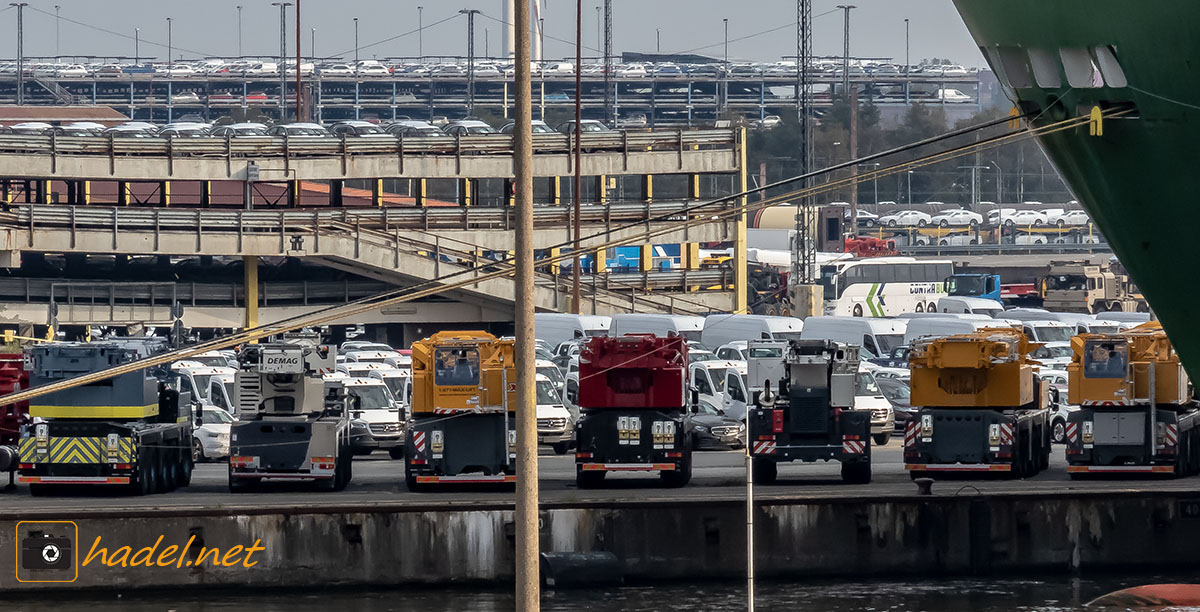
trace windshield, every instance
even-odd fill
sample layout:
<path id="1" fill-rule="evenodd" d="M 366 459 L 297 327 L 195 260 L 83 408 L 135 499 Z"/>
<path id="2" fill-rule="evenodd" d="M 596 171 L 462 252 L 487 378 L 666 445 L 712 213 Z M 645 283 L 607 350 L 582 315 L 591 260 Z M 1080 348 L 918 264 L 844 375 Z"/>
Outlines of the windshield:
<path id="1" fill-rule="evenodd" d="M 536 373 L 547 377 L 556 388 L 562 388 L 565 384 L 565 380 L 558 368 L 551 366 L 545 366 L 536 369 Z"/>
<path id="2" fill-rule="evenodd" d="M 1071 328 L 1061 327 L 1039 326 L 1034 326 L 1035 333 L 1039 342 L 1069 342 L 1073 334 Z"/>
<path id="3" fill-rule="evenodd" d="M 1071 359 L 1073 352 L 1070 347 L 1060 346 L 1048 346 L 1045 347 L 1048 358 L 1053 358 L 1057 359 L 1062 358 Z"/>
<path id="4" fill-rule="evenodd" d="M 772 332 L 773 339 L 777 341 L 781 341 L 800 340 L 802 336 L 801 332 Z"/>
<path id="5" fill-rule="evenodd" d="M 434 357 L 435 365 L 435 384 L 441 386 L 453 386 L 478 385 L 479 379 L 480 358 L 477 350 L 472 348 L 440 348 L 435 351 Z"/>
<path id="6" fill-rule="evenodd" d="M 896 403 L 908 404 L 910 400 L 910 390 L 909 386 L 901 384 L 896 384 L 892 385 L 879 385 L 884 397 L 890 401 Z"/>
<path id="7" fill-rule="evenodd" d="M 708 368 L 708 372 L 714 387 L 714 393 L 723 393 L 725 388 L 727 368 Z"/>
<path id="8" fill-rule="evenodd" d="M 405 388 L 408 377 L 396 377 L 389 377 L 382 380 L 392 394 L 394 398 L 400 399 L 406 397 Z"/>
<path id="9" fill-rule="evenodd" d="M 878 348 L 883 355 L 891 354 L 894 349 L 899 347 L 904 346 L 904 334 L 876 334 L 875 337 Z"/>
<path id="10" fill-rule="evenodd" d="M 976 296 L 985 294 L 985 282 L 983 277 L 975 276 L 953 276 L 948 279 L 948 284 L 947 289 L 948 295 L 955 296 Z"/>
<path id="11" fill-rule="evenodd" d="M 693 363 L 714 360 L 716 359 L 716 355 L 708 351 L 698 350 L 693 350 L 688 352 L 689 359 L 689 363 Z"/>
<path id="12" fill-rule="evenodd" d="M 212 379 L 212 375 L 193 375 L 196 392 L 202 398 L 206 398 L 209 390 L 210 380 Z"/>
<path id="13" fill-rule="evenodd" d="M 385 385 L 372 385 L 370 386 L 350 387 L 348 390 L 351 395 L 360 399 L 360 404 L 356 407 L 361 410 L 371 410 L 390 409 L 392 408 L 390 395 Z"/>
<path id="14" fill-rule="evenodd" d="M 201 417 L 202 425 L 224 424 L 233 422 L 231 416 L 222 410 L 215 410 L 209 409 L 202 412 Z"/>
<path id="15" fill-rule="evenodd" d="M 210 367 L 225 367 L 229 365 L 228 361 L 224 356 L 216 355 L 201 355 L 199 356 L 194 356 L 189 358 L 189 360 L 196 361 Z"/>
<path id="16" fill-rule="evenodd" d="M 882 395 L 878 387 L 872 374 L 868 372 L 857 372 L 855 380 L 855 385 L 856 389 L 855 394 L 858 396 L 875 396 Z"/>
<path id="17" fill-rule="evenodd" d="M 779 358 L 783 356 L 783 351 L 781 347 L 752 347 L 747 350 L 749 359 L 764 358 Z"/>
<path id="18" fill-rule="evenodd" d="M 1114 325 L 1104 325 L 1092 324 L 1087 326 L 1088 332 L 1094 334 L 1116 334 L 1119 330 L 1118 326 Z"/>
<path id="19" fill-rule="evenodd" d="M 548 381 L 538 381 L 536 391 L 537 396 L 536 403 L 539 405 L 553 405 L 562 403 L 561 397 L 552 382 Z"/>
<path id="20" fill-rule="evenodd" d="M 677 334 L 689 341 L 701 342 L 701 330 L 692 330 L 690 331 L 682 331 Z"/>
<path id="21" fill-rule="evenodd" d="M 1092 340 L 1086 343 L 1083 356 L 1084 366 L 1084 377 L 1089 378 L 1126 378 L 1127 348 L 1123 341 Z"/>
<path id="22" fill-rule="evenodd" d="M 1046 286 L 1047 290 L 1081 291 L 1086 289 L 1086 277 L 1082 275 L 1054 275 L 1046 278 Z"/>
<path id="23" fill-rule="evenodd" d="M 375 126 L 355 126 L 354 131 L 358 134 L 362 135 L 369 134 L 381 134 L 386 133 Z"/>

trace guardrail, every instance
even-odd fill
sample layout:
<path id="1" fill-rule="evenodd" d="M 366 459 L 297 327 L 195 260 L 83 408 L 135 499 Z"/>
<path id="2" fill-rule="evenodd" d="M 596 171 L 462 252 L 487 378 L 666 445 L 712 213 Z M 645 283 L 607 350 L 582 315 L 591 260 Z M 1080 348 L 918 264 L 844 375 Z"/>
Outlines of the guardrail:
<path id="1" fill-rule="evenodd" d="M 352 137 L 297 136 L 277 137 L 272 136 L 136 138 L 107 135 L 82 137 L 72 136 L 0 134 L 0 152 L 26 155 L 120 157 L 302 158 L 309 157 L 344 157 L 362 155 L 416 156 L 421 155 L 507 155 L 512 153 L 512 135 L 500 134 L 458 136 L 406 137 L 389 134 L 381 134 Z M 583 133 L 579 145 L 585 152 L 618 152 L 675 151 L 681 156 L 689 150 L 733 149 L 737 144 L 737 134 L 732 130 L 694 130 L 677 129 L 661 131 L 615 131 Z M 574 150 L 574 134 L 534 134 L 533 154 L 564 154 Z"/>
<path id="2" fill-rule="evenodd" d="M 328 210 L 225 210 L 87 206 L 17 205 L 0 217 L 30 229 L 41 227 L 114 228 L 194 231 L 201 226 L 212 229 L 253 229 L 303 226 L 316 227 L 334 222 L 378 230 L 511 230 L 515 225 L 512 208 L 452 207 L 332 209 Z M 652 219 L 661 219 L 661 223 L 679 222 L 698 215 L 685 209 L 695 202 L 678 202 L 585 204 L 581 206 L 580 223 L 587 225 L 616 225 L 648 222 Z M 573 206 L 536 206 L 534 216 L 535 227 L 567 227 L 573 220 Z M 737 205 L 736 200 L 705 206 L 703 216 L 712 216 Z"/>
<path id="3" fill-rule="evenodd" d="M 983 255 L 1052 254 L 1112 253 L 1111 246 L 1106 243 L 1097 243 L 1091 244 L 1077 243 L 1075 244 L 983 244 L 977 245 L 943 246 L 934 245 L 897 247 L 898 252 L 905 255 L 933 256 L 956 255 Z"/>

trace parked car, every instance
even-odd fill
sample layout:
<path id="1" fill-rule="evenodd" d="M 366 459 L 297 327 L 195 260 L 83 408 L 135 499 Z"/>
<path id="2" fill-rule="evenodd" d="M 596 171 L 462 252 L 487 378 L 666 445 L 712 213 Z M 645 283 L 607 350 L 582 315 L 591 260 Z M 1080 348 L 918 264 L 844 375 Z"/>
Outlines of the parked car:
<path id="1" fill-rule="evenodd" d="M 206 124 L 190 123 L 173 123 L 163 128 L 158 134 L 159 137 L 188 138 L 201 137 L 208 136 L 211 131 L 210 127 Z"/>
<path id="2" fill-rule="evenodd" d="M 888 378 L 876 376 L 876 383 L 880 391 L 892 406 L 894 415 L 894 431 L 902 432 L 913 415 L 914 411 L 910 402 L 910 386 L 907 380 L 900 378 Z"/>
<path id="3" fill-rule="evenodd" d="M 695 449 L 699 450 L 710 449 L 722 450 L 733 449 L 739 449 L 744 447 L 745 425 L 741 422 L 726 415 L 722 409 L 711 400 L 706 398 L 701 398 L 697 406 L 697 411 L 691 418 L 694 433 Z"/>
<path id="4" fill-rule="evenodd" d="M 1010 215 L 1005 215 L 1004 220 L 1004 225 L 1008 227 L 1017 226 L 1042 226 L 1047 224 L 1048 220 L 1046 214 L 1038 210 L 1016 210 Z"/>
<path id="5" fill-rule="evenodd" d="M 173 105 L 196 104 L 201 104 L 201 99 L 199 94 L 193 91 L 187 91 L 174 94 L 171 96 L 170 100 Z"/>
<path id="6" fill-rule="evenodd" d="M 930 224 L 932 219 L 931 215 L 920 211 L 912 210 L 901 210 L 883 216 L 879 218 L 878 223 L 887 227 L 908 226 L 913 226 L 924 227 Z"/>
<path id="7" fill-rule="evenodd" d="M 613 131 L 601 122 L 596 120 L 585 120 L 580 121 L 581 132 L 586 133 L 606 132 Z M 563 134 L 573 134 L 575 130 L 575 123 L 573 119 L 560 124 L 556 127 L 556 131 Z"/>
<path id="8" fill-rule="evenodd" d="M 369 136 L 387 136 L 389 134 L 377 125 L 366 121 L 354 120 L 348 120 L 335 123 L 329 129 L 332 134 L 336 136 L 358 137 Z"/>
<path id="9" fill-rule="evenodd" d="M 550 445 L 557 455 L 566 454 L 575 443 L 575 418 L 564 404 L 564 398 L 550 379 L 541 373 L 535 376 L 536 382 L 536 415 L 539 444 Z"/>
<path id="10" fill-rule="evenodd" d="M 384 128 L 386 132 L 406 138 L 416 138 L 437 137 L 446 136 L 445 132 L 428 122 L 415 120 L 402 120 L 389 124 Z"/>
<path id="11" fill-rule="evenodd" d="M 464 119 L 452 123 L 444 127 L 443 130 L 446 134 L 453 136 L 484 135 L 487 134 L 494 134 L 498 131 L 483 121 Z"/>
<path id="12" fill-rule="evenodd" d="M 341 383 L 352 400 L 350 442 L 352 452 L 356 455 L 366 455 L 377 449 L 386 449 L 392 459 L 403 459 L 405 450 L 404 424 L 400 416 L 400 406 L 382 380 L 371 378 L 340 377 L 336 375 L 328 375 L 325 384 Z"/>
<path id="13" fill-rule="evenodd" d="M 349 64 L 331 64 L 329 65 L 322 66 L 318 69 L 318 73 L 322 76 L 350 76 L 354 75 L 354 70 Z"/>
<path id="14" fill-rule="evenodd" d="M 1032 358 L 1040 362 L 1045 368 L 1063 369 L 1072 361 L 1073 353 L 1069 340 L 1065 342 L 1059 341 L 1046 342 L 1046 343 L 1035 350 L 1031 355 Z"/>
<path id="15" fill-rule="evenodd" d="M 331 136 L 330 131 L 318 124 L 312 123 L 293 123 L 289 124 L 277 124 L 272 126 L 267 130 L 267 134 L 273 136 Z"/>
<path id="16" fill-rule="evenodd" d="M 997 226 L 1001 224 L 1001 220 L 1007 221 L 1017 210 L 1014 208 L 998 208 L 987 211 L 987 224 L 993 226 Z"/>
<path id="17" fill-rule="evenodd" d="M 1085 226 L 1091 223 L 1089 215 L 1084 210 L 1077 210 L 1065 211 L 1061 209 L 1052 210 L 1042 210 L 1047 216 L 1047 223 L 1058 227 L 1079 226 Z"/>
<path id="18" fill-rule="evenodd" d="M 532 133 L 536 134 L 545 133 L 555 133 L 555 130 L 543 121 L 539 120 L 532 120 Z M 500 128 L 499 132 L 505 134 L 511 134 L 513 131 L 516 123 L 511 121 Z"/>
<path id="19" fill-rule="evenodd" d="M 192 451 L 194 461 L 199 462 L 223 458 L 229 456 L 230 427 L 235 418 L 229 413 L 222 409 L 210 406 L 206 406 L 200 413 L 200 425 L 193 430 Z"/>
<path id="20" fill-rule="evenodd" d="M 932 217 L 930 222 L 941 227 L 958 226 L 968 226 L 973 227 L 982 224 L 984 218 L 980 214 L 964 209 L 952 209 L 942 211 Z"/>
<path id="21" fill-rule="evenodd" d="M 235 123 L 229 125 L 217 127 L 213 129 L 211 135 L 217 137 L 248 137 L 267 136 L 266 126 L 259 123 Z"/>

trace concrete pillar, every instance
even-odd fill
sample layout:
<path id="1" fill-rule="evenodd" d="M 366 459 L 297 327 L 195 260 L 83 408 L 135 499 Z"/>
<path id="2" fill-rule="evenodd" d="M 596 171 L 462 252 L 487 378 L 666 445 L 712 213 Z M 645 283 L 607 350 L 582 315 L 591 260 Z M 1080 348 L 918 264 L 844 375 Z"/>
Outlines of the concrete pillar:
<path id="1" fill-rule="evenodd" d="M 125 206 L 129 204 L 130 196 L 130 187 L 128 182 L 124 181 L 118 181 L 117 186 L 117 205 Z"/>
<path id="2" fill-rule="evenodd" d="M 287 183 L 288 207 L 295 208 L 299 206 L 301 202 L 301 183 L 297 180 L 289 180 Z"/>
<path id="3" fill-rule="evenodd" d="M 652 245 L 644 244 L 639 246 L 639 271 L 645 272 L 653 270 L 653 249 Z"/>
<path id="4" fill-rule="evenodd" d="M 607 202 L 608 178 L 606 175 L 600 175 L 595 177 L 596 193 L 596 201 L 602 203 Z"/>
<path id="5" fill-rule="evenodd" d="M 551 264 L 551 268 L 550 273 L 556 276 L 560 274 L 561 270 L 560 264 L 556 263 Z M 562 248 L 552 248 L 549 252 L 550 258 L 555 258 L 561 255 Z"/>
<path id="6" fill-rule="evenodd" d="M 692 174 L 689 178 L 689 191 L 688 200 L 700 200 L 700 174 Z"/>
<path id="7" fill-rule="evenodd" d="M 416 190 L 414 196 L 415 202 L 417 206 L 427 206 L 427 179 L 421 178 L 416 180 Z"/>
<path id="8" fill-rule="evenodd" d="M 505 179 L 504 185 L 506 206 L 515 206 L 515 189 L 513 179 Z"/>
<path id="9" fill-rule="evenodd" d="M 45 204 L 51 204 L 53 196 L 52 180 L 43 180 L 41 183 L 40 203 Z"/>
<path id="10" fill-rule="evenodd" d="M 24 193 L 24 203 L 33 203 L 33 198 L 32 189 L 33 189 L 31 181 L 27 180 L 23 181 Z"/>
<path id="11" fill-rule="evenodd" d="M 170 181 L 161 181 L 159 185 L 160 193 L 160 204 L 164 206 L 170 206 L 170 196 L 171 186 Z"/>
<path id="12" fill-rule="evenodd" d="M 375 179 L 371 182 L 372 198 L 372 206 L 379 207 L 383 206 L 382 194 L 383 194 L 383 179 Z"/>
<path id="13" fill-rule="evenodd" d="M 84 180 L 79 185 L 80 192 L 79 196 L 80 204 L 85 205 L 91 205 L 90 192 L 90 181 Z"/>
<path id="14" fill-rule="evenodd" d="M 259 297 L 258 274 L 258 256 L 244 256 L 244 263 L 245 314 L 244 327 L 248 329 L 258 327 L 258 307 Z"/>
<path id="15" fill-rule="evenodd" d="M 211 206 L 211 194 L 212 188 L 211 181 L 201 181 L 200 186 L 200 205 L 203 207 L 207 207 Z"/>
<path id="16" fill-rule="evenodd" d="M 699 243 L 685 243 L 681 245 L 682 265 L 686 270 L 699 270 L 700 264 Z"/>
<path id="17" fill-rule="evenodd" d="M 607 272 L 607 249 L 601 249 L 595 252 L 594 263 L 594 273 L 599 274 L 603 274 Z"/>
<path id="18" fill-rule="evenodd" d="M 563 203 L 562 198 L 562 181 L 560 176 L 551 177 L 551 203 L 555 205 L 560 205 Z"/>
<path id="19" fill-rule="evenodd" d="M 733 258 L 735 274 L 733 312 L 738 313 L 746 313 L 748 304 L 748 259 L 746 250 L 747 246 L 747 216 L 744 209 L 748 204 L 748 200 L 744 195 L 738 200 L 743 212 L 735 217 L 735 237 L 733 247 Z M 744 193 L 748 188 L 747 154 L 746 147 L 746 130 L 743 126 L 738 132 L 739 170 L 739 190 Z"/>
<path id="20" fill-rule="evenodd" d="M 641 196 L 642 200 L 648 203 L 653 201 L 653 175 L 647 174 L 642 177 L 641 188 Z"/>
<path id="21" fill-rule="evenodd" d="M 343 206 L 343 191 L 344 181 L 333 179 L 330 181 L 329 202 L 330 206 Z"/>

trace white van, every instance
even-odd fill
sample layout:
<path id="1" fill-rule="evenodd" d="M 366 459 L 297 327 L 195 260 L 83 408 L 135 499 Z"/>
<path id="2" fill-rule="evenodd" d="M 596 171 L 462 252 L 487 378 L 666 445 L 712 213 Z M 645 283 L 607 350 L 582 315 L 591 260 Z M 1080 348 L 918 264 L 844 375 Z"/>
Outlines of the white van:
<path id="1" fill-rule="evenodd" d="M 943 337 L 953 335 L 971 333 L 980 329 L 1010 326 L 1011 322 L 1004 320 L 982 318 L 967 318 L 967 316 L 947 316 L 945 317 L 937 317 L 915 318 L 910 320 L 904 336 L 904 344 L 911 346 L 914 341 L 921 338 L 934 337 Z"/>
<path id="2" fill-rule="evenodd" d="M 799 339 L 804 323 L 799 318 L 748 314 L 713 314 L 705 318 L 700 343 L 707 347 L 716 348 L 734 341 L 759 340 L 782 340 Z"/>
<path id="3" fill-rule="evenodd" d="M 854 410 L 867 411 L 870 415 L 870 426 L 874 444 L 878 446 L 885 446 L 889 441 L 895 425 L 894 416 L 894 410 L 890 402 L 883 394 L 877 385 L 873 372 L 867 367 L 861 364 L 855 379 L 855 389 Z"/>
<path id="4" fill-rule="evenodd" d="M 535 323 L 535 338 L 545 341 L 550 347 L 556 347 L 568 340 L 607 334 L 611 323 L 611 317 L 605 316 L 565 314 L 561 313 L 536 313 L 534 317 Z"/>
<path id="5" fill-rule="evenodd" d="M 996 300 L 975 297 L 953 296 L 939 298 L 937 305 L 937 310 L 942 313 L 965 314 L 981 314 L 992 317 L 1003 311 L 1003 307 Z"/>
<path id="6" fill-rule="evenodd" d="M 696 388 L 701 398 L 709 401 L 716 406 L 722 406 L 725 398 L 725 387 L 727 380 L 727 371 L 733 371 L 743 375 L 746 371 L 746 365 L 744 361 L 708 360 L 689 363 L 690 384 Z"/>
<path id="7" fill-rule="evenodd" d="M 630 334 L 651 334 L 662 337 L 675 336 L 681 336 L 688 340 L 700 342 L 705 319 L 698 316 L 693 316 L 658 314 L 618 314 L 613 316 L 609 330 L 609 336 L 618 337 Z"/>
<path id="8" fill-rule="evenodd" d="M 887 318 L 868 318 L 848 316 L 818 316 L 806 318 L 800 338 L 807 339 L 831 340 L 861 347 L 863 360 L 890 354 L 893 348 L 903 345 L 906 328 L 911 322 L 905 319 Z"/>
<path id="9" fill-rule="evenodd" d="M 1022 321 L 1021 327 L 1027 337 L 1032 341 L 1045 343 L 1062 342 L 1069 342 L 1076 332 L 1076 326 L 1058 321 Z"/>
<path id="10" fill-rule="evenodd" d="M 368 371 L 364 376 L 382 381 L 392 394 L 394 399 L 401 406 L 402 420 L 408 420 L 411 416 L 412 384 L 412 373 L 410 369 L 394 368 L 376 368 Z"/>

